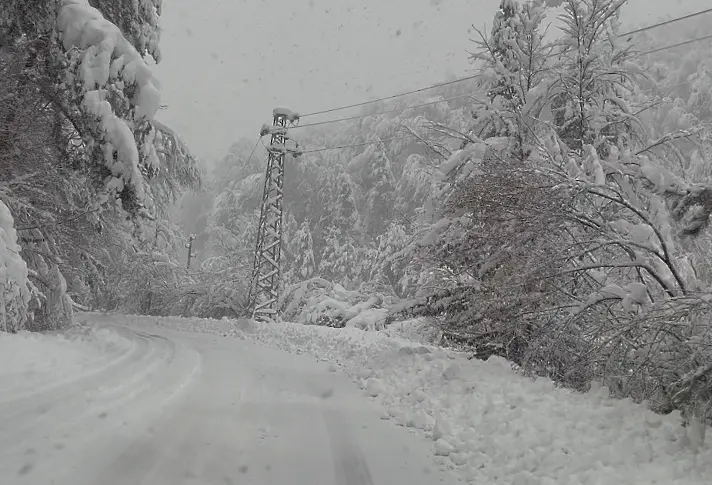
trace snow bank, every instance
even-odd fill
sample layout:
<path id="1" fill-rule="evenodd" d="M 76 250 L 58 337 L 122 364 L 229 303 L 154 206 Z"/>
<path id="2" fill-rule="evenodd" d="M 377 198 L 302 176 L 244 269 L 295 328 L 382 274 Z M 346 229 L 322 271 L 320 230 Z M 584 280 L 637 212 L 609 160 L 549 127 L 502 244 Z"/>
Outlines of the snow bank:
<path id="1" fill-rule="evenodd" d="M 435 344 L 442 339 L 442 333 L 435 323 L 429 318 L 421 317 L 396 322 L 392 323 L 382 330 L 383 334 L 391 337 L 402 338 L 414 342 L 424 344 Z"/>
<path id="2" fill-rule="evenodd" d="M 471 483 L 506 485 L 606 484 L 617 483 L 632 485 L 708 483 L 712 472 L 712 445 L 703 442 L 699 430 L 681 428 L 679 415 L 660 416 L 626 400 L 611 400 L 605 388 L 582 394 L 556 388 L 548 379 L 531 380 L 515 374 L 506 362 L 496 357 L 486 361 L 468 360 L 460 354 L 375 332 L 366 332 L 353 328 L 337 329 L 281 323 L 271 324 L 246 321 L 126 317 L 135 323 L 150 322 L 175 329 L 192 330 L 235 336 L 298 353 L 309 353 L 339 365 L 368 395 L 381 402 L 385 409 L 384 419 L 391 419 L 400 425 L 416 429 L 432 440 L 434 453 L 443 457 L 443 464 L 456 470 Z"/>
<path id="3" fill-rule="evenodd" d="M 14 399 L 50 386 L 60 385 L 102 368 L 128 351 L 133 345 L 131 341 L 110 330 L 93 328 L 85 330 L 76 329 L 66 334 L 46 334 L 22 332 L 16 334 L 0 333 L 0 402 Z"/>
<path id="4" fill-rule="evenodd" d="M 26 310 L 30 297 L 30 293 L 28 285 L 28 267 L 20 255 L 20 247 L 17 242 L 17 236 L 12 215 L 6 205 L 0 200 L 0 331 L 14 330 L 20 326 L 24 319 Z"/>

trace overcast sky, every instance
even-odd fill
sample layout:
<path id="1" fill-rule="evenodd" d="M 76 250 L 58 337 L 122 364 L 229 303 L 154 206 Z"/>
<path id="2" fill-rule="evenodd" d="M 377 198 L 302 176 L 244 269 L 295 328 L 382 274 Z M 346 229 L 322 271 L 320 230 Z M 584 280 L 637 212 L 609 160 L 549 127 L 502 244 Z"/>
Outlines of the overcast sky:
<path id="1" fill-rule="evenodd" d="M 490 25 L 499 0 L 163 0 L 162 62 L 154 69 L 162 85 L 163 103 L 169 106 L 158 117 L 178 131 L 195 154 L 207 160 L 221 158 L 233 142 L 244 136 L 256 138 L 262 124 L 271 122 L 271 109 L 280 105 L 302 113 L 421 87 L 453 75 L 460 76 L 468 72 L 467 52 L 472 26 Z M 649 24 L 663 15 L 682 15 L 708 7 L 710 0 L 630 0 L 625 12 L 628 21 L 638 24 Z"/>

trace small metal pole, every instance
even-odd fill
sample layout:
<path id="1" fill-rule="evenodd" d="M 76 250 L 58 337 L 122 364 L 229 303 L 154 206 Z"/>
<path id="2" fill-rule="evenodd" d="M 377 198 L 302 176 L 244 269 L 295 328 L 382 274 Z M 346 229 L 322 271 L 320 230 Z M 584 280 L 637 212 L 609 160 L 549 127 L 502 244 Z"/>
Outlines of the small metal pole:
<path id="1" fill-rule="evenodd" d="M 188 244 L 185 245 L 188 249 L 187 269 L 189 270 L 190 269 L 191 261 L 193 255 L 192 248 L 193 242 L 195 238 L 195 235 L 190 235 Z"/>

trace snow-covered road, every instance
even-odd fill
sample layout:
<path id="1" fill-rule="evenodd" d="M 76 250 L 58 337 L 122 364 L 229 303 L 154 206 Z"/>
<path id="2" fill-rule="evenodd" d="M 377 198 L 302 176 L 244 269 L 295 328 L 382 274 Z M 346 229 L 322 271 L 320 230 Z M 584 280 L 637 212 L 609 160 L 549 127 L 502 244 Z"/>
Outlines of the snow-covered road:
<path id="1" fill-rule="evenodd" d="M 682 427 L 678 411 L 663 417 L 627 400 L 612 400 L 600 385 L 583 394 L 555 387 L 548 379 L 531 379 L 514 373 L 506 361 L 494 357 L 485 362 L 426 343 L 427 325 L 398 325 L 381 332 L 252 321 L 86 314 L 78 318 L 87 324 L 63 334 L 0 334 L 0 485 L 272 484 L 347 485 L 383 484 L 562 485 L 707 485 L 712 472 L 712 441 L 703 427 Z"/>
<path id="2" fill-rule="evenodd" d="M 46 367 L 23 374 L 3 373 L 0 380 L 0 483 L 4 485 L 83 485 L 240 484 L 341 485 L 454 483 L 452 476 L 446 476 L 434 461 L 431 444 L 412 430 L 385 421 L 376 403 L 368 400 L 351 381 L 334 367 L 305 355 L 296 355 L 243 340 L 202 333 L 180 332 L 154 326 L 105 326 L 102 351 L 80 355 L 74 368 L 71 354 L 62 351 L 62 369 L 75 369 L 67 376 Z M 42 361 L 54 362 L 51 355 Z M 81 339 L 96 339 L 95 334 Z"/>

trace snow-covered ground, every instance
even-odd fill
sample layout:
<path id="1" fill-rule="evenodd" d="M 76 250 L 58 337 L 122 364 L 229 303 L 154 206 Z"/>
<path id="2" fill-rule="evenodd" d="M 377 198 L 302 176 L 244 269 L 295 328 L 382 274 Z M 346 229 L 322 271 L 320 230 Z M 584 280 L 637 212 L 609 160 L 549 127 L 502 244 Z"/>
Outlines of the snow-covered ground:
<path id="1" fill-rule="evenodd" d="M 294 353 L 308 353 L 331 363 L 346 373 L 372 398 L 383 405 L 383 419 L 389 419 L 402 426 L 420 430 L 423 436 L 433 441 L 433 452 L 444 457 L 443 464 L 456 470 L 460 476 L 475 484 L 520 485 L 599 485 L 617 483 L 628 485 L 675 484 L 707 484 L 712 476 L 712 446 L 709 439 L 704 443 L 699 429 L 681 427 L 679 414 L 659 416 L 629 401 L 609 399 L 606 388 L 582 394 L 556 388 L 546 379 L 533 380 L 515 374 L 504 360 L 493 358 L 486 362 L 466 359 L 463 355 L 376 332 L 366 332 L 353 328 L 339 329 L 283 323 L 269 324 L 244 321 L 124 317 L 133 323 L 150 322 L 161 327 L 216 333 L 258 342 Z"/>
<path id="2" fill-rule="evenodd" d="M 699 430 L 684 430 L 677 415 L 658 416 L 630 402 L 609 399 L 604 388 L 583 395 L 555 388 L 549 381 L 521 378 L 500 358 L 484 362 L 397 336 L 411 333 L 412 328 L 390 328 L 391 333 L 245 321 L 158 318 L 89 314 L 80 317 L 95 326 L 66 335 L 0 335 L 0 484 L 40 483 L 50 476 L 58 483 L 87 484 L 102 476 L 102 483 L 228 483 L 274 483 L 277 478 L 297 483 L 316 483 L 341 472 L 344 483 L 410 482 L 455 483 L 456 479 L 480 485 L 675 484 L 704 484 L 712 474 L 712 445 L 702 442 Z M 428 468 L 436 459 L 442 470 Z M 352 386 L 342 373 L 359 385 Z"/>
<path id="3" fill-rule="evenodd" d="M 95 328 L 68 338 L 53 336 L 2 335 L 5 360 L 13 362 L 15 372 L 2 376 L 3 383 L 14 383 L 29 376 L 23 367 L 49 358 L 51 365 L 36 366 L 23 393 L 17 392 L 0 401 L 0 485 L 177 485 L 238 484 L 251 485 L 286 483 L 293 485 L 373 485 L 383 483 L 407 483 L 411 485 L 454 484 L 458 481 L 449 470 L 440 470 L 428 442 L 406 428 L 399 428 L 381 419 L 378 405 L 365 399 L 345 375 L 307 355 L 295 355 L 257 343 L 208 333 L 176 331 L 155 324 L 154 319 L 137 320 L 114 316 L 91 315 L 86 317 Z M 12 357 L 25 352 L 24 364 Z M 59 386 L 51 380 L 65 378 Z"/>
<path id="4" fill-rule="evenodd" d="M 46 390 L 63 386 L 87 376 L 100 371 L 113 363 L 119 364 L 133 346 L 133 342 L 115 332 L 105 329 L 88 328 L 80 330 L 75 329 L 64 334 L 42 334 L 26 332 L 15 334 L 0 333 L 0 403 L 30 396 L 39 389 Z"/>

